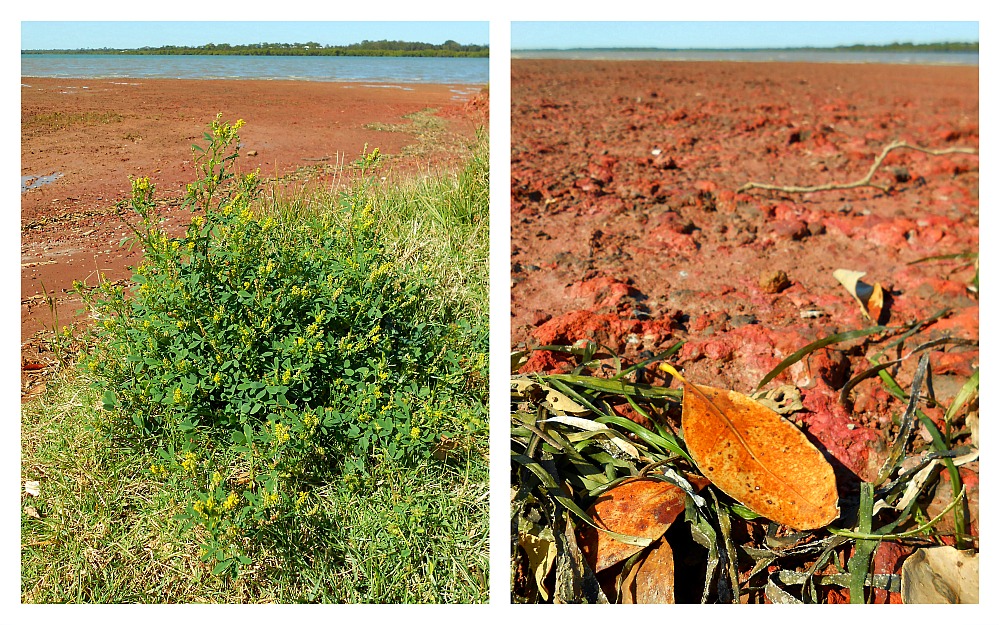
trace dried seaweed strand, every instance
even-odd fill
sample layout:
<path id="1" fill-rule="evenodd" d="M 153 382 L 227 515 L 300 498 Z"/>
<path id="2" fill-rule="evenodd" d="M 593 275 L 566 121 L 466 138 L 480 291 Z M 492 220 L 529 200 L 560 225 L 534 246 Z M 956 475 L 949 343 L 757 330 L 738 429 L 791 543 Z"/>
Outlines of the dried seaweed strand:
<path id="1" fill-rule="evenodd" d="M 856 181 L 847 183 L 830 183 L 812 186 L 786 186 L 752 182 L 747 183 L 737 189 L 738 194 L 753 189 L 771 190 L 789 193 L 808 193 L 833 190 L 845 190 L 866 187 L 872 187 L 887 193 L 890 188 L 872 182 L 872 178 L 884 160 L 891 151 L 898 149 L 909 149 L 935 156 L 957 153 L 978 155 L 977 149 L 966 147 L 958 147 L 942 149 L 932 149 L 910 144 L 904 141 L 896 141 L 885 146 L 865 176 Z"/>

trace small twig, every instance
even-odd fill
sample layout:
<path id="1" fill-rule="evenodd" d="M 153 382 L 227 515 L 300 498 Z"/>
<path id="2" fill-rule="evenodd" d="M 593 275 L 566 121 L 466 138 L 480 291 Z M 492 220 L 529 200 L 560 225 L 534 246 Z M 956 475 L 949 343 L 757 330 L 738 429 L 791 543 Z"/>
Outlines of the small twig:
<path id="1" fill-rule="evenodd" d="M 808 193 L 832 190 L 842 190 L 866 187 L 872 187 L 887 193 L 889 188 L 872 182 L 872 178 L 890 151 L 897 149 L 910 149 L 935 156 L 955 153 L 972 154 L 978 154 L 977 149 L 966 147 L 956 147 L 937 150 L 909 144 L 904 141 L 896 141 L 885 146 L 865 176 L 857 181 L 846 183 L 831 183 L 807 187 L 799 186 L 784 186 L 753 182 L 746 183 L 737 190 L 738 193 L 753 189 L 758 189 L 780 191 L 788 193 Z"/>

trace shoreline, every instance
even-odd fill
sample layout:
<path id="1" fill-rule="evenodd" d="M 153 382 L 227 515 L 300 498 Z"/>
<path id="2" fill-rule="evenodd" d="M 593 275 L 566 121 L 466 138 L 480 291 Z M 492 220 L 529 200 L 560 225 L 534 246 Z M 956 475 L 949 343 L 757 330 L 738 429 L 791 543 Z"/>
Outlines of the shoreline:
<path id="1" fill-rule="evenodd" d="M 641 58 L 637 57 L 621 58 L 610 56 L 597 56 L 528 55 L 524 56 L 512 54 L 511 61 L 599 62 L 621 63 L 632 62 L 674 63 L 691 64 L 704 63 L 708 64 L 719 63 L 793 65 L 821 66 L 825 65 L 838 66 L 913 67 L 979 68 L 979 63 L 939 62 L 897 62 L 854 60 L 817 60 L 753 59 L 722 58 L 716 59 L 694 58 Z"/>
<path id="2" fill-rule="evenodd" d="M 37 76 L 26 74 L 21 75 L 22 87 L 25 79 L 36 80 L 96 80 L 160 81 L 172 81 L 176 80 L 191 81 L 213 81 L 226 82 L 233 81 L 256 82 L 276 82 L 338 84 L 343 84 L 360 86 L 369 85 L 383 85 L 404 87 L 415 86 L 432 86 L 452 87 L 485 88 L 488 83 L 468 82 L 442 82 L 404 81 L 395 80 L 389 81 L 371 80 L 363 81 L 353 80 L 321 79 L 314 77 L 297 77 L 293 76 L 277 77 L 243 77 L 221 76 L 207 76 L 199 78 L 179 77 L 175 78 L 153 77 L 118 76 L 113 75 L 91 76 Z"/>

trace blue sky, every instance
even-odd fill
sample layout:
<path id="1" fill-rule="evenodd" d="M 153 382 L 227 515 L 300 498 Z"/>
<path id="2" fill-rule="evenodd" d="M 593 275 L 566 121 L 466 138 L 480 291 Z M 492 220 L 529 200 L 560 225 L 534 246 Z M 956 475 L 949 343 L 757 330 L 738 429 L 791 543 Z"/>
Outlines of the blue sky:
<path id="1" fill-rule="evenodd" d="M 512 22 L 511 27 L 511 49 L 622 47 L 697 48 L 822 47 L 859 44 L 878 44 L 901 42 L 979 41 L 978 22 Z"/>
<path id="2" fill-rule="evenodd" d="M 325 45 L 345 45 L 366 40 L 401 40 L 440 44 L 450 39 L 466 45 L 489 43 L 489 22 L 201 22 L 187 21 L 141 22 L 72 22 L 26 21 L 21 24 L 21 49 L 141 48 L 171 45 L 238 44 L 268 42 L 275 43 L 304 43 L 312 41 Z"/>

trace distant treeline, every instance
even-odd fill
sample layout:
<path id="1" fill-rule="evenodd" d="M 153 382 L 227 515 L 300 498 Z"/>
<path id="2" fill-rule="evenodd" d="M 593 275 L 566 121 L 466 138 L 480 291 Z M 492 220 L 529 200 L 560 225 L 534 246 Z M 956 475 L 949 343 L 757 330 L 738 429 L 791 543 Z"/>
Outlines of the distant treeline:
<path id="1" fill-rule="evenodd" d="M 420 57 L 489 57 L 489 47 L 485 45 L 465 45 L 449 40 L 442 44 L 383 40 L 379 41 L 365 40 L 359 43 L 342 46 L 325 46 L 315 42 L 283 44 L 279 43 L 266 43 L 231 45 L 209 43 L 198 47 L 178 46 L 148 47 L 132 49 L 102 48 L 98 49 L 22 50 L 22 54 L 98 54 L 121 55 L 235 55 L 258 56 L 377 56 Z"/>
<path id="2" fill-rule="evenodd" d="M 909 43 L 895 43 L 883 45 L 864 45 L 860 44 L 849 46 L 839 46 L 831 49 L 839 51 L 878 52 L 979 52 L 979 42 L 942 42 L 940 43 L 919 44 Z"/>
<path id="3" fill-rule="evenodd" d="M 685 48 L 639 47 L 613 48 L 575 48 L 570 50 L 560 49 L 548 49 L 514 50 L 514 52 L 551 52 L 555 51 L 636 52 L 785 52 L 789 51 L 836 52 L 969 52 L 979 52 L 979 42 L 942 42 L 925 44 L 903 43 L 896 43 L 880 45 L 868 45 L 860 44 L 849 46 L 823 47 L 750 48 Z"/>

